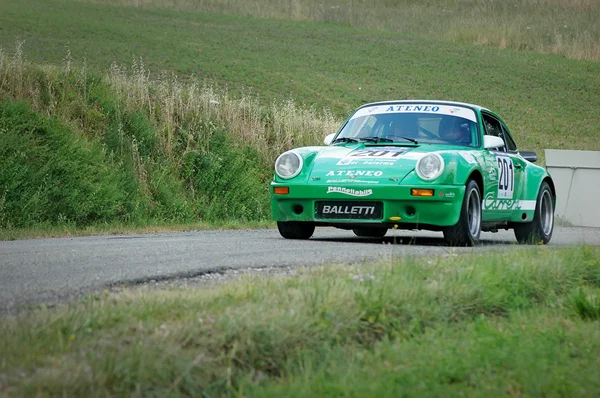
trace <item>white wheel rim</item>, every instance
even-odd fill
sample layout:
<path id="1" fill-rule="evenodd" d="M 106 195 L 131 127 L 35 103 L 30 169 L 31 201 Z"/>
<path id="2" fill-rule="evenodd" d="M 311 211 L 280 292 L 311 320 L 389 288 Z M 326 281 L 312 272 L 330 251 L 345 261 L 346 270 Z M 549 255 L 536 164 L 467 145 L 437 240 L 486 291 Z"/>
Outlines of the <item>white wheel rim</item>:
<path id="1" fill-rule="evenodd" d="M 468 196 L 467 209 L 467 213 L 469 228 L 470 233 L 472 237 L 476 237 L 479 233 L 481 224 L 481 202 L 478 193 L 476 189 L 472 189 Z"/>
<path id="2" fill-rule="evenodd" d="M 554 219 L 553 202 L 549 191 L 545 190 L 542 195 L 540 202 L 540 216 L 541 226 L 543 233 L 547 236 L 552 232 Z"/>

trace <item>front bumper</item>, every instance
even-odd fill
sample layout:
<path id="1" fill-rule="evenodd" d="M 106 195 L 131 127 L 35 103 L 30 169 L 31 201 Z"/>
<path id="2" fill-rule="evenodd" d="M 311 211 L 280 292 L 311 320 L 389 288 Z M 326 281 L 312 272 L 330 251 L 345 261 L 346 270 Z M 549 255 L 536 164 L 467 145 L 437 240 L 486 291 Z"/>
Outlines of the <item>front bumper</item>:
<path id="1" fill-rule="evenodd" d="M 271 185 L 271 193 L 272 215 L 275 221 L 285 221 L 314 222 L 318 224 L 352 228 L 354 226 L 384 224 L 390 227 L 396 225 L 400 228 L 409 226 L 422 225 L 436 226 L 441 227 L 454 225 L 458 222 L 465 190 L 465 186 L 449 185 L 420 185 L 416 186 L 392 185 L 381 186 L 378 184 L 355 186 L 351 188 L 317 185 L 276 183 L 274 181 Z M 337 204 L 346 203 L 353 204 L 381 202 L 383 206 L 383 212 L 375 219 L 364 219 L 348 218 L 317 216 L 317 202 L 329 202 Z M 411 188 L 433 189 L 433 196 L 417 196 L 411 195 Z M 274 194 L 274 187 L 289 187 L 289 194 Z"/>

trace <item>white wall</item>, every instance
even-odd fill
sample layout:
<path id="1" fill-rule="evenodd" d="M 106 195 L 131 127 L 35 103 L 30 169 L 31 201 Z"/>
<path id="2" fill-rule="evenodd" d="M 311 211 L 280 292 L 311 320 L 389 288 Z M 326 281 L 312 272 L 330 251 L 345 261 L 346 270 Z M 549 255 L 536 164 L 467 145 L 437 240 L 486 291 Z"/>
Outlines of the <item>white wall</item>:
<path id="1" fill-rule="evenodd" d="M 557 193 L 557 197 L 555 213 L 559 217 L 577 226 L 600 227 L 600 151 L 578 151 L 545 149 L 546 167 L 553 179 Z"/>

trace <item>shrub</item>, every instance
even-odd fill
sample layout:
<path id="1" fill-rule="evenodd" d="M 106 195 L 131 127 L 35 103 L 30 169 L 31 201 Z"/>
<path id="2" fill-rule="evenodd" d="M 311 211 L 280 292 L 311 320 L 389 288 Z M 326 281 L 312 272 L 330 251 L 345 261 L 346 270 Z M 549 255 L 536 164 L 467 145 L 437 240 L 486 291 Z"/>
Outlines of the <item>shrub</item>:
<path id="1" fill-rule="evenodd" d="M 68 128 L 52 118 L 43 117 L 35 113 L 24 103 L 5 101 L 0 104 L 0 186 L 2 190 L 3 215 L 0 221 L 2 227 L 22 227 L 40 223 L 72 222 L 82 226 L 95 222 L 129 218 L 132 208 L 132 193 L 128 188 L 128 176 L 106 157 L 101 147 L 81 140 Z"/>

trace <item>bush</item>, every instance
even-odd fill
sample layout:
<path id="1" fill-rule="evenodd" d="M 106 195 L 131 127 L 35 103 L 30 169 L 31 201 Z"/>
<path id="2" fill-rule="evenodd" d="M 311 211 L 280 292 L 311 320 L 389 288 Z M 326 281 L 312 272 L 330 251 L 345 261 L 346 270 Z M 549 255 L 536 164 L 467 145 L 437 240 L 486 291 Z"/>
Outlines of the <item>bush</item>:
<path id="1" fill-rule="evenodd" d="M 71 222 L 82 226 L 97 222 L 130 219 L 133 206 L 134 193 L 129 189 L 131 184 L 130 177 L 108 158 L 99 145 L 90 144 L 80 139 L 69 129 L 55 120 L 43 117 L 35 113 L 24 103 L 5 101 L 0 104 L 0 194 L 2 206 L 1 227 L 25 227 L 40 223 L 52 223 Z"/>
<path id="2" fill-rule="evenodd" d="M 212 133 L 209 145 L 210 151 L 191 151 L 183 156 L 182 176 L 187 182 L 198 200 L 204 205 L 201 211 L 201 217 L 208 221 L 219 221 L 228 220 L 245 221 L 266 219 L 270 215 L 268 175 L 266 171 L 261 170 L 261 163 L 260 154 L 248 147 L 238 147 L 222 130 Z"/>

